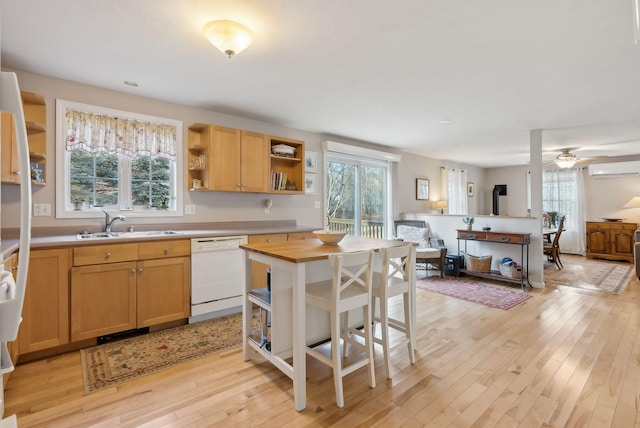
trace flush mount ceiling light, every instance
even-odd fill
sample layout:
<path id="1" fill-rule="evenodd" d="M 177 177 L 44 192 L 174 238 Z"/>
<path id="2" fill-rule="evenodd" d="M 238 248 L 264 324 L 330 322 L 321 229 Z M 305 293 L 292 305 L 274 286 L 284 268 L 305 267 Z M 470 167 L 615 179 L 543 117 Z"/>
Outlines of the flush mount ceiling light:
<path id="1" fill-rule="evenodd" d="M 252 43 L 253 38 L 253 34 L 247 27 L 235 22 L 227 20 L 215 20 L 204 25 L 203 32 L 205 36 L 217 49 L 226 54 L 230 58 L 234 55 L 240 53 Z"/>
<path id="2" fill-rule="evenodd" d="M 561 154 L 558 155 L 555 160 L 556 165 L 561 168 L 570 168 L 576 163 L 577 159 L 575 155 L 570 153 L 568 149 L 563 149 Z"/>

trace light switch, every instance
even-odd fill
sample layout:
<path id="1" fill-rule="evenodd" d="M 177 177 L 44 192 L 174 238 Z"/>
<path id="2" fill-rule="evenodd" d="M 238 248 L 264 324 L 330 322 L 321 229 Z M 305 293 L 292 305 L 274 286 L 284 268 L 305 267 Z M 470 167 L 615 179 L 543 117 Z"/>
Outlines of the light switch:
<path id="1" fill-rule="evenodd" d="M 36 216 L 51 216 L 51 204 L 34 204 L 33 207 L 33 215 Z"/>
<path id="2" fill-rule="evenodd" d="M 194 215 L 195 213 L 195 205 L 191 204 L 187 204 L 186 206 L 185 204 L 185 214 L 190 215 Z"/>

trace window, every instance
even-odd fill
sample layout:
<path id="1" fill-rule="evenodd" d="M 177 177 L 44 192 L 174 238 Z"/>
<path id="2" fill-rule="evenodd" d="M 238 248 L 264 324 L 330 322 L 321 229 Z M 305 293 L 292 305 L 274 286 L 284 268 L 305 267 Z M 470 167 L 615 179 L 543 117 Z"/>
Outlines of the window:
<path id="1" fill-rule="evenodd" d="M 448 214 L 455 214 L 464 215 L 468 214 L 467 195 L 467 175 L 466 171 L 458 168 L 441 167 L 441 175 L 443 199 L 448 200 Z"/>
<path id="2" fill-rule="evenodd" d="M 77 218 L 103 216 L 102 210 L 111 212 L 123 211 L 129 216 L 140 217 L 177 216 L 182 214 L 181 196 L 177 190 L 181 185 L 181 174 L 177 165 L 182 165 L 181 159 L 182 147 L 182 123 L 177 121 L 59 100 L 56 105 L 57 121 L 57 173 L 56 212 L 58 218 Z"/>
<path id="3" fill-rule="evenodd" d="M 335 153 L 327 153 L 325 165 L 325 191 L 326 225 L 327 229 L 344 231 L 352 235 L 376 238 L 387 238 L 389 230 L 387 216 L 390 197 L 389 192 L 389 183 L 388 162 L 351 156 Z"/>

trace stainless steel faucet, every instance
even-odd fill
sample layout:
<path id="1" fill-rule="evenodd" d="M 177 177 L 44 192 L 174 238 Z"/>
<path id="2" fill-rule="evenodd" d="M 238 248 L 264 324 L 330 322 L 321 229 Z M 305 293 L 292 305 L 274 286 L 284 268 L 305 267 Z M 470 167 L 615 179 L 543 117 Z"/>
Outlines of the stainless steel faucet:
<path id="1" fill-rule="evenodd" d="M 116 216 L 112 218 L 108 212 L 104 210 L 103 211 L 105 214 L 105 233 L 111 233 L 112 231 L 112 227 L 113 223 L 117 220 L 125 221 L 127 217 L 120 215 Z"/>

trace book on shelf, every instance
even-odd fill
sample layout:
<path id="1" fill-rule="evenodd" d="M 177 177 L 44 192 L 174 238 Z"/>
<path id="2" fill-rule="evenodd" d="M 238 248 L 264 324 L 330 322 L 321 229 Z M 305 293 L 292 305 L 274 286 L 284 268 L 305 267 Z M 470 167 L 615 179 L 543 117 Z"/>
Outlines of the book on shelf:
<path id="1" fill-rule="evenodd" d="M 271 181 L 271 188 L 274 190 L 286 190 L 287 182 L 287 174 L 283 172 L 272 172 Z"/>

